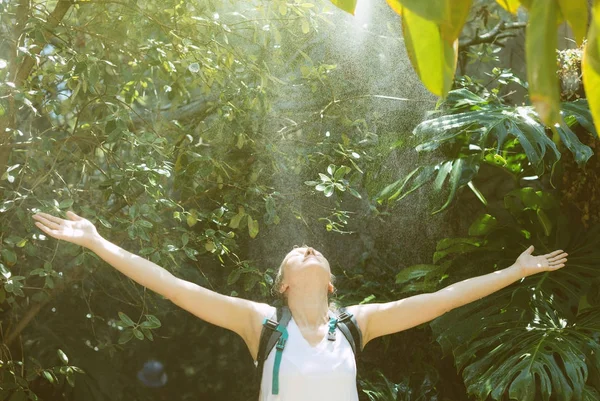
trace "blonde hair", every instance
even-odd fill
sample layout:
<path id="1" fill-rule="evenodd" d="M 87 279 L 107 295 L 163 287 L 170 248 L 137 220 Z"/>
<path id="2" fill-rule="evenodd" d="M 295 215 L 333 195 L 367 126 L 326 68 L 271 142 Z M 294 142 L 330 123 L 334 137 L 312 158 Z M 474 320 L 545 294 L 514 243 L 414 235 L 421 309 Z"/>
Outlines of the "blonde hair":
<path id="1" fill-rule="evenodd" d="M 287 299 L 284 294 L 281 293 L 280 290 L 283 280 L 284 267 L 287 262 L 289 255 L 286 255 L 279 267 L 271 291 L 272 295 L 282 300 L 284 304 L 287 304 Z M 305 248 L 309 246 L 303 243 L 303 246 L 293 245 L 292 250 L 298 248 Z M 330 281 L 333 285 L 335 282 L 335 276 L 330 273 Z M 336 292 L 336 288 L 334 287 L 333 293 L 328 293 L 328 298 L 337 293 Z M 330 302 L 330 307 L 335 305 Z"/>

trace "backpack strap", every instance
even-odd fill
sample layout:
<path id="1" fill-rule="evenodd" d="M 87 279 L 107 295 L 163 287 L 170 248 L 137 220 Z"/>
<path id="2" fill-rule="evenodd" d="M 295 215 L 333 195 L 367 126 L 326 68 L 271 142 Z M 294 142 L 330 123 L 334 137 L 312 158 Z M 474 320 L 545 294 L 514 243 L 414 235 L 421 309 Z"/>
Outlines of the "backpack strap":
<path id="1" fill-rule="evenodd" d="M 274 370 L 272 388 L 273 394 L 278 394 L 278 373 L 281 356 L 287 340 L 287 332 L 286 328 L 292 316 L 287 306 L 277 308 L 276 314 L 269 319 L 265 318 L 259 342 L 259 348 L 257 358 L 257 380 L 259 384 L 259 392 L 262 379 L 262 375 L 264 367 L 264 363 L 273 348 L 277 345 L 277 350 L 276 359 L 274 363 Z M 340 308 L 339 316 L 332 312 L 329 313 L 330 319 L 330 325 L 335 320 L 339 328 L 350 344 L 354 353 L 356 358 L 362 350 L 362 336 L 355 317 L 344 308 Z M 336 338 L 333 336 L 332 341 Z"/>
<path id="2" fill-rule="evenodd" d="M 291 318 L 291 312 L 287 306 L 277 308 L 276 314 L 270 319 L 264 319 L 263 326 L 259 343 L 259 348 L 257 358 L 257 380 L 259 384 L 259 390 L 262 379 L 262 375 L 264 367 L 264 363 L 270 353 L 277 343 L 278 347 L 277 354 L 274 368 L 278 366 L 281 360 L 281 355 L 287 339 L 287 332 L 286 328 Z M 273 391 L 278 390 L 278 375 L 273 375 Z"/>
<path id="3" fill-rule="evenodd" d="M 362 350 L 362 335 L 357 323 L 355 317 L 344 308 L 341 308 L 340 311 L 341 312 L 338 316 L 338 326 L 350 344 L 353 350 L 356 358 Z"/>

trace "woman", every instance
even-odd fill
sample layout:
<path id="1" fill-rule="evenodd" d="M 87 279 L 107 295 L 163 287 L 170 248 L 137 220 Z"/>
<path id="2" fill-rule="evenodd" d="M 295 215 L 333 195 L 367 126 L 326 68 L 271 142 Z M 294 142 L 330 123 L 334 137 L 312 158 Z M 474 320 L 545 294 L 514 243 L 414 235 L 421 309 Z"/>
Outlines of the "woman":
<path id="1" fill-rule="evenodd" d="M 330 265 L 322 254 L 310 247 L 300 247 L 294 249 L 285 256 L 278 275 L 278 289 L 284 296 L 292 316 L 287 329 L 289 336 L 279 373 L 281 391 L 274 396 L 271 386 L 274 352 L 270 353 L 263 370 L 260 401 L 304 401 L 310 400 L 345 401 L 359 400 L 356 385 L 356 367 L 352 351 L 343 335 L 336 335 L 337 341 L 326 341 L 330 327 L 328 294 L 333 292 Z M 50 236 L 86 247 L 133 280 L 167 298 L 177 305 L 208 322 L 233 331 L 243 338 L 256 362 L 263 321 L 273 316 L 276 309 L 270 305 L 219 294 L 178 278 L 154 263 L 124 250 L 101 237 L 91 222 L 69 211 L 67 220 L 43 213 L 33 215 L 37 227 Z M 531 255 L 535 247 L 531 246 L 518 257 L 514 264 L 502 270 L 453 284 L 434 293 L 424 293 L 389 303 L 356 305 L 345 308 L 355 317 L 362 336 L 362 347 L 375 338 L 407 329 L 429 321 L 453 309 L 479 299 L 503 288 L 522 278 L 539 272 L 556 270 L 564 266 L 567 254 L 560 250 L 539 256 Z"/>

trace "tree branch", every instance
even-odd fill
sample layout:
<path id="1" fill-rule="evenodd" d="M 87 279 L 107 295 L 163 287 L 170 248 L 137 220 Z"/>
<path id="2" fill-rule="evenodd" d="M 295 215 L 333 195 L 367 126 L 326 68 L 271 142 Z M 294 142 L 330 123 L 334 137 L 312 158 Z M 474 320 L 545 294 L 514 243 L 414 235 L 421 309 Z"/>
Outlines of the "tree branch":
<path id="1" fill-rule="evenodd" d="M 496 26 L 486 33 L 481 35 L 477 35 L 474 37 L 467 40 L 459 41 L 459 49 L 464 50 L 468 47 L 484 43 L 492 43 L 500 39 L 516 36 L 516 34 L 507 32 L 505 31 L 522 29 L 526 27 L 526 23 L 521 22 L 507 23 L 501 20 Z"/>

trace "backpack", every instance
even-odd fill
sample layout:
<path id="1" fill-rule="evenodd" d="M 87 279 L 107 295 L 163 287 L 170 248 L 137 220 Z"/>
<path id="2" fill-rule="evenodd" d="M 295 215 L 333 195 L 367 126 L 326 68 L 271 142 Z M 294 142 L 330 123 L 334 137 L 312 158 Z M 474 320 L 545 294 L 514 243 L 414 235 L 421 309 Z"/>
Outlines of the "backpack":
<path id="1" fill-rule="evenodd" d="M 287 306 L 278 307 L 275 315 L 271 319 L 265 318 L 259 342 L 259 346 L 257 358 L 257 373 L 258 391 L 260 391 L 264 363 L 273 348 L 277 347 L 275 363 L 275 367 L 277 370 L 281 359 L 281 354 L 285 346 L 287 339 L 287 332 L 286 328 L 291 318 L 291 312 Z M 330 320 L 330 329 L 328 335 L 329 340 L 335 340 L 335 327 L 338 327 L 350 344 L 356 358 L 360 354 L 362 347 L 362 336 L 355 318 L 352 314 L 341 308 L 338 315 L 331 311 L 329 312 Z M 278 376 L 274 374 L 273 383 L 273 394 L 278 394 Z"/>

